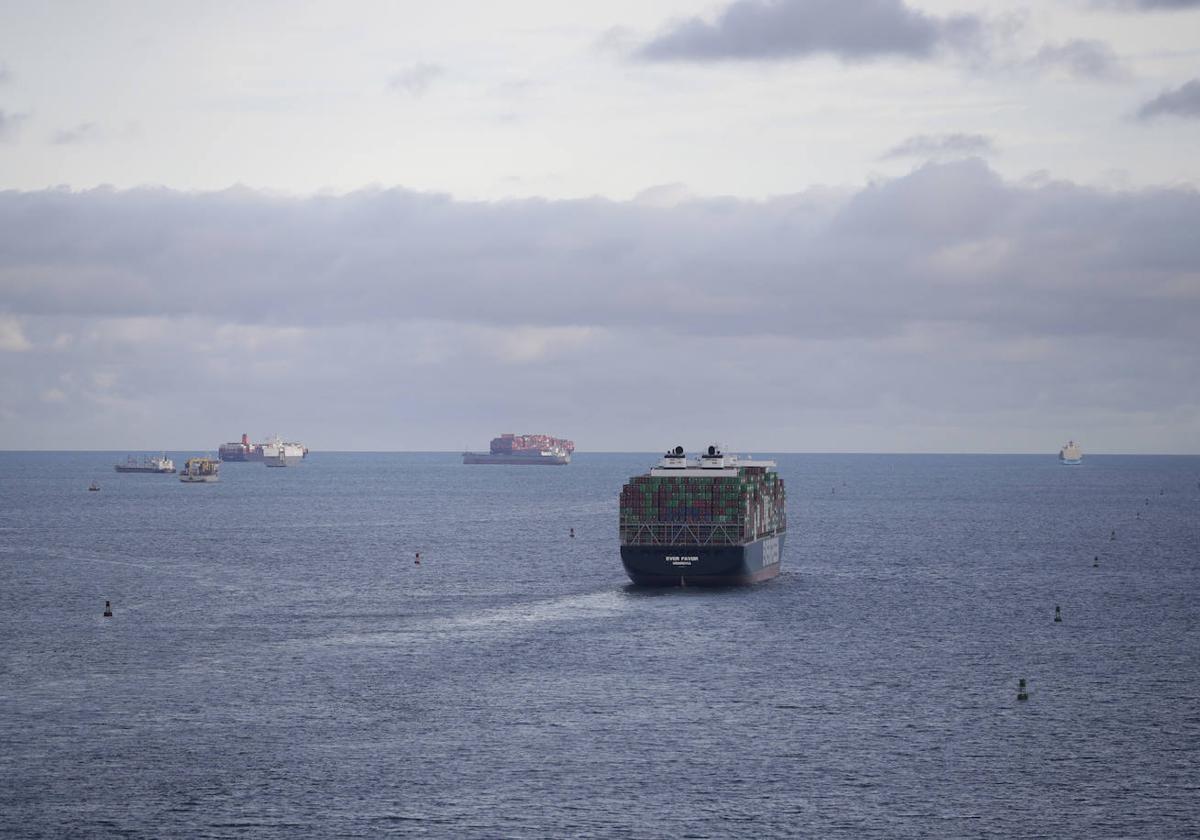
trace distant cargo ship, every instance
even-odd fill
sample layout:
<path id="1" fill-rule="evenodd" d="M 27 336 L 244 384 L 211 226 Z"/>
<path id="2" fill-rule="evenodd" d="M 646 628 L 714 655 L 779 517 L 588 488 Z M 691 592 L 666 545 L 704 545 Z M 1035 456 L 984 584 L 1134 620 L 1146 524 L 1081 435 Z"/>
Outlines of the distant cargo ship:
<path id="1" fill-rule="evenodd" d="M 160 456 L 139 459 L 132 455 L 128 457 L 126 463 L 114 465 L 114 469 L 120 473 L 155 473 L 174 474 L 175 468 L 173 460 L 166 458 L 165 453 Z"/>
<path id="2" fill-rule="evenodd" d="M 575 447 L 572 441 L 539 434 L 531 435 L 516 435 L 509 432 L 491 440 L 489 453 L 463 452 L 463 464 L 517 464 L 564 465 L 569 464 Z"/>
<path id="3" fill-rule="evenodd" d="M 283 446 L 289 449 L 288 457 L 292 457 L 291 450 L 298 450 L 300 459 L 306 457 L 309 450 L 301 444 L 294 442 L 283 442 L 276 436 L 272 438 L 266 443 L 251 444 L 247 434 L 243 434 L 240 441 L 221 444 L 218 450 L 218 458 L 223 461 L 264 461 L 268 457 L 277 457 L 279 448 Z M 269 448 L 274 448 L 274 451 L 267 452 Z"/>
<path id="4" fill-rule="evenodd" d="M 283 467 L 297 464 L 306 455 L 306 450 L 299 444 L 281 441 L 277 437 L 262 445 L 262 459 L 267 467 Z"/>
<path id="5" fill-rule="evenodd" d="M 1077 465 L 1082 463 L 1082 452 L 1079 446 L 1071 439 L 1060 451 L 1059 455 L 1060 463 L 1068 465 Z"/>
<path id="6" fill-rule="evenodd" d="M 648 474 L 635 476 L 622 488 L 619 506 L 620 554 L 626 573 L 635 584 L 663 586 L 711 585 L 738 585 L 769 579 L 779 574 L 786 532 L 785 487 L 775 470 L 775 461 L 745 460 L 723 454 L 715 445 L 698 459 L 687 459 L 682 446 L 668 452 Z"/>

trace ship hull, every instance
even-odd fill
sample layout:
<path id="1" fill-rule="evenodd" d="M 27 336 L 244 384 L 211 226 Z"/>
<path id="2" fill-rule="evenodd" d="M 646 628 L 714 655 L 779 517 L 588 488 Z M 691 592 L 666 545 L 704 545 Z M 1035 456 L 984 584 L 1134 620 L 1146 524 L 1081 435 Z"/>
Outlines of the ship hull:
<path id="1" fill-rule="evenodd" d="M 1060 463 L 1064 465 L 1079 465 L 1082 463 L 1082 459 L 1072 459 L 1060 458 Z"/>
<path id="2" fill-rule="evenodd" d="M 170 474 L 174 474 L 176 469 L 172 468 L 164 468 L 163 469 L 152 467 L 134 467 L 122 465 L 115 465 L 114 469 L 119 473 L 147 473 Z"/>
<path id="3" fill-rule="evenodd" d="M 532 456 L 527 456 L 504 454 L 463 453 L 463 464 L 499 464 L 522 465 L 565 465 L 570 463 L 570 455 Z"/>
<path id="4" fill-rule="evenodd" d="M 776 577 L 780 571 L 785 534 L 781 533 L 752 542 L 740 545 L 621 545 L 621 557 L 626 573 L 635 584 L 643 586 L 733 586 L 750 584 Z"/>

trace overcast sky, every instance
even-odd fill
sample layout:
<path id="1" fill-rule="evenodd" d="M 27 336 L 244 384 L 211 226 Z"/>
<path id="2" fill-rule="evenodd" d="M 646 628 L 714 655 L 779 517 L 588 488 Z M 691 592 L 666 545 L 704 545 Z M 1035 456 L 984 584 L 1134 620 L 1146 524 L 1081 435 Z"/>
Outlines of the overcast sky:
<path id="1" fill-rule="evenodd" d="M 737 451 L 1053 452 L 1070 437 L 1090 452 L 1200 452 L 1200 0 L 1051 0 L 1034 4 L 932 0 L 799 0 L 543 2 L 7 2 L 0 5 L 0 449 L 213 449 L 222 441 L 277 432 L 321 450 L 478 448 L 503 430 L 572 436 L 581 450 L 648 450 L 718 441 Z"/>

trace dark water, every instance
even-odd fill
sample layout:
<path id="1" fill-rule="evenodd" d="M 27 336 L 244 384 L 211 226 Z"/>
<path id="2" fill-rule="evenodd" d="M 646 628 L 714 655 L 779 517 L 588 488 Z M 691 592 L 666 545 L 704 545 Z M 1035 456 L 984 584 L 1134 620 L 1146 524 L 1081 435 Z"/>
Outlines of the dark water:
<path id="1" fill-rule="evenodd" d="M 316 454 L 295 470 L 228 463 L 218 485 L 184 485 L 170 477 L 113 474 L 110 465 L 126 453 L 0 454 L 0 830 L 21 836 L 704 837 L 1185 837 L 1200 831 L 1200 458 L 1088 457 L 1083 467 L 1060 467 L 1051 456 L 780 456 L 791 526 L 781 577 L 748 590 L 640 592 L 628 587 L 616 551 L 616 497 L 623 481 L 653 460 L 645 455 L 579 455 L 569 468 L 462 466 L 452 454 Z M 1018 677 L 1029 680 L 1029 702 L 1015 701 Z"/>

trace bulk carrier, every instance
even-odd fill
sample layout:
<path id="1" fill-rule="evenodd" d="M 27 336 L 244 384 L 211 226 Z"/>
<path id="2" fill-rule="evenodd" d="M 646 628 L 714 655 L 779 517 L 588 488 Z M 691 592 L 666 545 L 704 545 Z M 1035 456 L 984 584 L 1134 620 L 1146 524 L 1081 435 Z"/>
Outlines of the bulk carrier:
<path id="1" fill-rule="evenodd" d="M 564 465 L 569 464 L 575 447 L 572 441 L 539 434 L 533 435 L 516 435 L 509 432 L 491 440 L 489 453 L 462 452 L 463 464 L 473 464 Z"/>
<path id="2" fill-rule="evenodd" d="M 765 580 L 779 575 L 786 531 L 785 489 L 772 460 L 744 460 L 725 455 L 714 445 L 698 459 L 687 459 L 682 446 L 668 452 L 648 474 L 633 477 L 620 491 L 620 554 L 626 573 L 635 584 L 652 586 L 739 585 Z"/>

